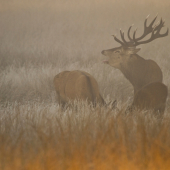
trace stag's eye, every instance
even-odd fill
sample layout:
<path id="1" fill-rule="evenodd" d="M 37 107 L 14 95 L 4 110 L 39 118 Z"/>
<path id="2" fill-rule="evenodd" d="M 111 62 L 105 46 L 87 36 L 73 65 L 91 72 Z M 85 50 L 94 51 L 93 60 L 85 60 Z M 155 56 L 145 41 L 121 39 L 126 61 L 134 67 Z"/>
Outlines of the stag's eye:
<path id="1" fill-rule="evenodd" d="M 120 53 L 120 51 L 118 50 L 116 51 L 114 52 L 116 53 Z"/>

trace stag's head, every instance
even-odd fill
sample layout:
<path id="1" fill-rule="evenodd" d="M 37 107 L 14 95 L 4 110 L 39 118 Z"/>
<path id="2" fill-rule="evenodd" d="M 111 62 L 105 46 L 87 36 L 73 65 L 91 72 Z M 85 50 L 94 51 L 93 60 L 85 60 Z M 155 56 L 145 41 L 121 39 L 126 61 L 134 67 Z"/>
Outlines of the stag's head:
<path id="1" fill-rule="evenodd" d="M 150 24 L 151 25 L 147 26 L 147 20 L 149 16 L 145 19 L 144 26 L 144 31 L 142 35 L 140 37 L 136 38 L 136 34 L 137 28 L 134 32 L 132 37 L 131 38 L 130 33 L 132 26 L 129 27 L 127 35 L 129 40 L 129 41 L 126 40 L 124 36 L 124 32 L 123 32 L 120 30 L 121 39 L 123 40 L 119 40 L 114 34 L 113 36 L 115 41 L 116 41 L 122 45 L 119 47 L 114 48 L 102 51 L 102 54 L 108 57 L 109 59 L 104 61 L 104 63 L 108 64 L 116 68 L 120 68 L 121 64 L 124 63 L 125 63 L 135 55 L 140 49 L 141 48 L 136 48 L 137 46 L 141 44 L 145 44 L 150 42 L 158 38 L 164 37 L 168 35 L 169 30 L 167 28 L 167 31 L 163 34 L 160 33 L 161 30 L 164 26 L 165 21 L 162 20 L 162 19 L 155 25 L 154 26 L 155 19 L 156 21 L 157 15 Z M 141 40 L 143 39 L 150 34 L 150 38 L 146 40 Z"/>
<path id="2" fill-rule="evenodd" d="M 108 60 L 102 61 L 106 64 L 109 64 L 111 66 L 119 69 L 120 68 L 122 63 L 127 63 L 127 62 L 131 57 L 132 59 L 132 55 L 137 53 L 140 49 L 141 48 L 126 47 L 123 46 L 115 48 L 112 49 L 104 50 L 103 49 L 102 54 L 108 57 Z"/>

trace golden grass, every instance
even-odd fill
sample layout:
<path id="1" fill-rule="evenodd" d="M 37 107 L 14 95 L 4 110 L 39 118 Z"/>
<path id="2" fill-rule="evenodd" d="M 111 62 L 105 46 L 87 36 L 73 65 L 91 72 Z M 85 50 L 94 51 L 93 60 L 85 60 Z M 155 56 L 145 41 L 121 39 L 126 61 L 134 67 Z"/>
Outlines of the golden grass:
<path id="1" fill-rule="evenodd" d="M 169 155 L 167 156 L 163 156 L 161 155 L 163 154 L 158 151 L 160 148 L 157 149 L 153 148 L 148 151 L 150 156 L 146 158 L 142 158 L 139 153 L 135 154 L 135 153 L 131 156 L 135 158 L 133 158 L 129 159 L 126 154 L 126 151 L 121 153 L 121 154 L 112 153 L 108 152 L 106 155 L 105 152 L 102 156 L 98 156 L 94 157 L 89 155 L 89 159 L 91 159 L 91 161 L 87 161 L 86 158 L 83 153 L 77 152 L 75 150 L 74 154 L 67 158 L 67 156 L 63 157 L 57 157 L 55 152 L 54 151 L 55 147 L 51 149 L 50 148 L 46 151 L 40 152 L 39 154 L 33 155 L 35 154 L 30 152 L 30 155 L 26 156 L 25 159 L 27 160 L 23 160 L 23 155 L 18 155 L 16 154 L 14 158 L 11 160 L 2 159 L 6 162 L 5 163 L 1 163 L 1 169 L 7 170 L 14 169 L 20 169 L 29 170 L 33 169 L 38 170 L 47 169 L 51 170 L 56 169 L 61 170 L 65 169 L 70 170 L 90 170 L 88 169 L 103 170 L 107 169 L 110 170 L 114 169 L 121 170 L 134 170 L 138 169 L 155 170 L 161 169 L 162 170 L 168 170 L 170 165 L 169 160 Z M 11 155 L 11 152 L 6 154 Z M 100 146 L 100 150 L 101 148 L 103 146 Z"/>
<path id="2" fill-rule="evenodd" d="M 56 104 L 41 104 L 27 103 L 24 106 L 18 103 L 8 106 L 7 108 L 1 109 L 1 117 L 0 122 L 1 126 L 0 137 L 0 169 L 5 170 L 12 169 L 16 170 L 21 169 L 28 170 L 32 169 L 39 170 L 46 169 L 51 170 L 55 169 L 60 170 L 87 170 L 91 169 L 98 170 L 112 169 L 123 170 L 134 170 L 138 169 L 153 170 L 167 170 L 170 165 L 170 150 L 169 117 L 165 116 L 163 120 L 159 120 L 152 115 L 151 112 L 132 113 L 128 115 L 125 114 L 123 110 L 120 112 L 106 108 L 91 108 L 85 103 L 75 103 L 74 107 L 63 110 Z"/>

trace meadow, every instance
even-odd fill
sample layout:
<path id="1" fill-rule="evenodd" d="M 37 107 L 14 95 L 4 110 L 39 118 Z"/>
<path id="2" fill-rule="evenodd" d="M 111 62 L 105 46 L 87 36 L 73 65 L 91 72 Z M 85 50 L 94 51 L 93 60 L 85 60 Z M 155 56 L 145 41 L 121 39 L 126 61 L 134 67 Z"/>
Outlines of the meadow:
<path id="1" fill-rule="evenodd" d="M 170 95 L 168 95 L 166 110 L 163 120 L 159 120 L 150 111 L 137 112 L 126 115 L 123 110 L 133 101 L 133 89 L 131 84 L 125 78 L 120 71 L 102 63 L 105 58 L 101 53 L 102 50 L 120 46 L 114 40 L 111 35 L 116 34 L 119 38 L 119 30 L 120 28 L 126 32 L 130 25 L 134 24 L 133 30 L 138 27 L 137 35 L 141 34 L 143 30 L 143 23 L 147 15 L 150 14 L 148 21 L 149 23 L 158 12 L 158 20 L 162 17 L 165 21 L 165 25 L 164 32 L 170 25 L 170 3 L 168 0 L 158 1 L 151 0 L 145 1 L 126 0 L 113 1 L 109 0 L 105 1 L 100 0 L 82 1 L 75 0 L 69 1 L 63 0 L 51 1 L 23 1 L 17 0 L 15 1 L 2 1 L 0 8 L 0 169 L 5 170 L 27 170 L 31 169 L 38 170 L 51 170 L 55 169 L 60 170 L 130 170 L 142 169 L 149 170 L 168 170 L 170 166 Z M 107 102 L 117 100 L 117 105 L 119 111 L 110 107 L 105 108 L 99 106 L 95 108 L 88 106 L 86 102 L 75 101 L 75 105 L 64 110 L 59 106 L 53 84 L 53 79 L 55 75 L 64 70 L 82 70 L 87 72 L 94 76 L 99 85 L 100 91 L 103 97 Z M 147 59 L 152 59 L 157 62 L 163 72 L 164 83 L 170 88 L 170 53 L 169 49 L 170 43 L 170 36 L 158 39 L 148 44 L 140 46 L 139 55 Z"/>

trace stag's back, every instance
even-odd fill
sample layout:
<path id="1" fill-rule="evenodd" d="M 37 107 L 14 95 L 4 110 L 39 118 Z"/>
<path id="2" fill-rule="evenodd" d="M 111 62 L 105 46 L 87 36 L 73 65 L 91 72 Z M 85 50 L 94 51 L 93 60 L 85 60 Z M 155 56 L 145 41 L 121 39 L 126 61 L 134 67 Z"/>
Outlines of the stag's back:
<path id="1" fill-rule="evenodd" d="M 83 71 L 76 70 L 74 71 L 64 71 L 60 73 L 54 77 L 54 84 L 58 99 L 58 101 L 62 104 L 64 104 L 70 101 L 72 101 L 76 99 L 81 100 L 86 100 L 90 103 L 91 102 L 95 105 L 96 103 L 103 104 L 104 104 L 104 101 L 101 95 L 100 94 L 98 84 L 94 77 L 92 76 L 88 73 Z"/>
<path id="2" fill-rule="evenodd" d="M 160 82 L 156 82 L 147 85 L 137 92 L 135 96 L 134 95 L 134 100 L 132 106 L 140 110 L 145 110 L 143 109 L 150 110 L 155 110 L 153 111 L 158 112 L 162 114 L 163 114 L 165 109 L 167 96 L 168 95 L 168 91 L 167 86 Z"/>

